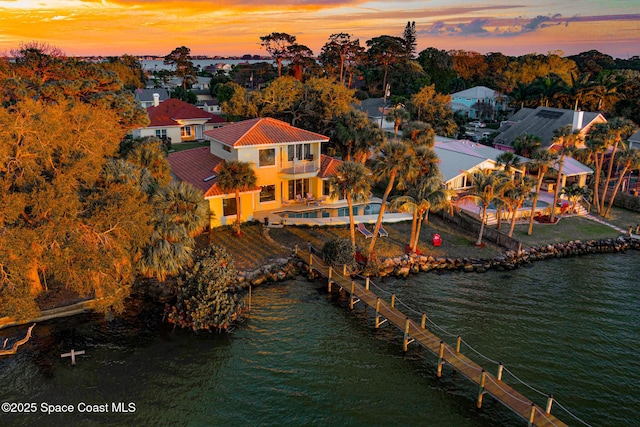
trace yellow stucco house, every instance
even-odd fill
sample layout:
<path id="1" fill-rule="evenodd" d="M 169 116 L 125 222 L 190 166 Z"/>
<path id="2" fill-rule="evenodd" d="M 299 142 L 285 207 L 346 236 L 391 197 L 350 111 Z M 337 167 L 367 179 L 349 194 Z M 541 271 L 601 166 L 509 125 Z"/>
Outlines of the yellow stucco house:
<path id="1" fill-rule="evenodd" d="M 216 171 L 225 160 L 235 160 L 253 163 L 258 183 L 254 189 L 241 193 L 242 221 L 253 220 L 256 212 L 278 209 L 286 205 L 303 201 L 310 196 L 317 200 L 329 200 L 330 187 L 329 182 L 341 160 L 321 154 L 321 144 L 330 140 L 326 136 L 298 128 L 272 118 L 257 118 L 234 123 L 230 123 L 218 128 L 204 131 L 203 135 L 209 142 L 211 146 L 171 153 L 169 159 L 173 174 L 176 178 L 190 183 L 203 191 L 212 211 L 211 227 L 235 223 L 237 212 L 235 195 L 222 192 L 216 184 Z"/>

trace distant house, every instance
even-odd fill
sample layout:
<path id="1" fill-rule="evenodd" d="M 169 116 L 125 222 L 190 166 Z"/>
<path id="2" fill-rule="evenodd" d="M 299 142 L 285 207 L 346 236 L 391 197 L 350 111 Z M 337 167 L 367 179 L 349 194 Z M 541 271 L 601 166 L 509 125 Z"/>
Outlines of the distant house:
<path id="1" fill-rule="evenodd" d="M 630 148 L 640 149 L 640 130 L 636 132 L 628 138 L 629 145 L 629 149 Z"/>
<path id="2" fill-rule="evenodd" d="M 149 89 L 146 88 L 142 89 L 135 89 L 135 100 L 140 103 L 143 108 L 147 108 L 156 105 L 169 99 L 170 98 L 169 94 L 167 90 L 162 88 L 153 88 Z"/>
<path id="3" fill-rule="evenodd" d="M 139 137 L 154 136 L 164 139 L 168 139 L 173 143 L 178 143 L 187 141 L 200 140 L 204 139 L 204 132 L 219 127 L 225 123 L 225 120 L 220 116 L 205 111 L 195 106 L 175 98 L 171 98 L 166 101 L 147 108 L 147 112 L 151 123 L 146 128 L 138 128 L 133 131 L 133 137 Z"/>
<path id="4" fill-rule="evenodd" d="M 478 86 L 471 88 L 451 94 L 451 100 L 450 104 L 451 108 L 454 112 L 460 112 L 470 119 L 491 120 L 495 119 L 498 111 L 506 111 L 508 107 L 506 97 L 500 93 L 494 90 L 484 86 Z"/>
<path id="5" fill-rule="evenodd" d="M 221 115 L 222 113 L 220 105 L 218 98 L 211 98 L 213 99 L 203 101 L 201 106 L 197 105 L 204 110 L 213 114 L 216 114 Z"/>
<path id="6" fill-rule="evenodd" d="M 210 225 L 214 227 L 233 223 L 237 215 L 235 195 L 223 192 L 217 184 L 217 172 L 225 160 L 236 160 L 252 163 L 257 177 L 257 186 L 241 194 L 242 221 L 254 220 L 256 212 L 278 209 L 291 203 L 297 203 L 311 195 L 317 200 L 331 202 L 329 182 L 341 160 L 320 154 L 321 144 L 330 140 L 326 136 L 304 130 L 272 118 L 258 118 L 229 124 L 204 132 L 205 137 L 210 141 L 210 146 L 171 153 L 168 159 L 176 178 L 190 183 L 202 190 L 213 214 Z"/>
<path id="7" fill-rule="evenodd" d="M 524 108 L 518 111 L 509 121 L 509 122 L 500 128 L 500 133 L 494 139 L 493 143 L 494 147 L 506 150 L 512 150 L 513 144 L 516 138 L 525 134 L 535 135 L 541 139 L 542 146 L 548 148 L 552 146 L 554 135 L 554 131 L 565 126 L 571 125 L 573 130 L 579 130 L 581 135 L 586 135 L 590 128 L 597 123 L 604 123 L 607 121 L 602 114 L 598 113 L 586 112 L 548 107 L 537 107 L 536 109 Z"/>
<path id="8" fill-rule="evenodd" d="M 369 98 L 362 101 L 359 105 L 353 107 L 367 114 L 368 117 L 382 129 L 389 132 L 394 132 L 394 124 L 383 119 L 386 115 L 393 107 L 382 98 Z"/>

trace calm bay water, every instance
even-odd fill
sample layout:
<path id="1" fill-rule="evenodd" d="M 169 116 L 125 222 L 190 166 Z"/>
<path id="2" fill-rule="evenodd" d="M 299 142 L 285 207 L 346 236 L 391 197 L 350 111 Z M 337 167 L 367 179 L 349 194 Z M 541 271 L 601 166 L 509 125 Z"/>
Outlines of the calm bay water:
<path id="1" fill-rule="evenodd" d="M 440 381 L 435 376 L 435 357 L 415 346 L 404 356 L 399 332 L 386 326 L 375 332 L 370 314 L 359 308 L 351 312 L 339 295 L 327 296 L 324 282 L 296 281 L 254 289 L 252 315 L 229 336 L 176 332 L 158 321 L 159 314 L 142 310 L 137 317 L 105 321 L 94 314 L 38 324 L 31 341 L 16 356 L 0 359 L 0 402 L 35 402 L 38 406 L 37 414 L 0 414 L 0 425 L 59 425 L 79 422 L 83 425 L 234 425 L 465 426 L 527 425 L 500 404 L 487 397 L 481 410 L 475 410 L 476 386 L 446 369 Z M 592 426 L 637 426 L 640 409 L 640 290 L 638 283 L 640 256 L 634 252 L 623 255 L 605 255 L 540 262 L 531 268 L 481 274 L 424 274 L 404 280 L 380 281 L 380 296 L 388 299 L 386 292 L 396 293 L 401 310 L 403 302 L 419 313 L 426 311 L 430 319 L 449 332 L 458 335 L 491 360 L 503 361 L 508 369 L 537 390 L 553 394 L 561 405 Z M 74 414 L 42 414 L 41 403 L 74 405 Z M 543 406 L 546 398 L 521 385 L 507 373 L 503 379 Z M 79 403 L 108 406 L 109 413 L 78 413 Z M 74 366 L 59 355 L 72 349 L 87 351 Z M 494 372 L 496 368 L 463 345 L 462 352 Z M 135 412 L 115 414 L 113 403 L 135 403 Z M 582 425 L 554 405 L 553 413 L 571 425 Z M 455 339 L 436 329 L 435 333 L 454 344 Z M 0 335 L 19 334 L 15 328 Z"/>

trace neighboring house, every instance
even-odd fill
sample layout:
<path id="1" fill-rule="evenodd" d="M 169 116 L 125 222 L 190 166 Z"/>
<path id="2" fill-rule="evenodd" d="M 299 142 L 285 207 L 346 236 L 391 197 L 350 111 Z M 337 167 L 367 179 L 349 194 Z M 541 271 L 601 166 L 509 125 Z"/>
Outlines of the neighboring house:
<path id="1" fill-rule="evenodd" d="M 466 140 L 456 140 L 437 136 L 434 149 L 440 161 L 440 170 L 444 179 L 444 185 L 447 189 L 451 189 L 460 192 L 468 190 L 473 186 L 469 174 L 481 169 L 490 170 L 504 169 L 496 164 L 496 158 L 504 153 L 504 151 Z M 519 170 L 520 173 L 524 173 L 524 163 L 529 160 L 520 156 L 522 166 Z"/>
<path id="2" fill-rule="evenodd" d="M 151 123 L 145 128 L 134 129 L 133 134 L 134 137 L 138 137 L 155 136 L 164 139 L 168 139 L 173 143 L 178 143 L 187 141 L 200 140 L 204 139 L 204 132 L 220 126 L 226 122 L 222 117 L 205 111 L 195 106 L 175 98 L 171 98 L 153 107 L 147 107 L 147 112 Z"/>
<path id="3" fill-rule="evenodd" d="M 386 104 L 384 98 L 369 98 L 361 101 L 360 105 L 355 105 L 354 108 L 366 113 L 368 117 L 382 129 L 388 132 L 394 133 L 394 124 L 384 119 L 387 113 L 393 108 L 387 100 Z"/>
<path id="4" fill-rule="evenodd" d="M 200 109 L 201 108 L 205 111 L 215 114 L 221 115 L 223 113 L 222 112 L 218 98 L 214 98 L 210 100 L 205 100 L 202 102 L 202 106 L 198 105 Z"/>
<path id="5" fill-rule="evenodd" d="M 629 145 L 629 149 L 630 148 L 640 149 L 640 130 L 636 132 L 628 138 Z"/>
<path id="6" fill-rule="evenodd" d="M 143 108 L 147 108 L 156 105 L 169 99 L 170 98 L 169 94 L 167 90 L 162 88 L 153 88 L 149 89 L 145 88 L 146 89 L 135 89 L 135 100 L 140 103 Z"/>
<path id="7" fill-rule="evenodd" d="M 499 111 L 505 111 L 508 109 L 506 97 L 500 93 L 484 86 L 478 86 L 451 94 L 451 101 L 450 105 L 453 112 L 460 112 L 470 119 L 491 120 L 495 120 L 496 116 Z"/>
<path id="8" fill-rule="evenodd" d="M 542 147 L 551 148 L 554 135 L 554 131 L 564 126 L 571 125 L 573 130 L 579 130 L 581 135 L 585 136 L 589 129 L 597 123 L 605 123 L 606 120 L 602 114 L 598 113 L 586 112 L 548 107 L 537 107 L 536 109 L 524 108 L 518 111 L 505 125 L 500 128 L 500 134 L 496 136 L 493 142 L 494 147 L 506 150 L 513 150 L 513 142 L 520 136 L 526 134 L 534 135 L 540 138 Z M 508 127 L 508 123 L 512 123 Z"/>
<path id="9" fill-rule="evenodd" d="M 210 141 L 210 148 L 201 148 L 171 153 L 169 159 L 173 173 L 179 179 L 189 182 L 203 191 L 212 212 L 210 225 L 214 227 L 234 223 L 237 214 L 235 195 L 222 192 L 216 182 L 216 172 L 225 160 L 236 160 L 253 163 L 257 179 L 257 187 L 241 193 L 242 221 L 253 220 L 255 212 L 273 210 L 305 197 L 310 193 L 317 199 L 330 200 L 330 180 L 341 160 L 320 154 L 321 144 L 330 140 L 326 136 L 294 127 L 284 122 L 270 118 L 258 118 L 229 124 L 205 132 L 206 139 Z"/>

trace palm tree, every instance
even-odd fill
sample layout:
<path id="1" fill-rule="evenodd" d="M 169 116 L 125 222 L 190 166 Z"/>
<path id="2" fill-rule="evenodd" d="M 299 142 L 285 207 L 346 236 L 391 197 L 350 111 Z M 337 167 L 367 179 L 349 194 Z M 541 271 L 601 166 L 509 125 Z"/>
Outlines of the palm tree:
<path id="1" fill-rule="evenodd" d="M 394 141 L 390 142 L 385 140 L 378 148 L 379 156 L 375 159 L 374 170 L 374 175 L 380 179 L 387 179 L 387 186 L 384 192 L 378 217 L 369 248 L 369 260 L 375 262 L 376 258 L 375 253 L 375 246 L 385 210 L 388 197 L 397 179 L 397 189 L 404 189 L 407 182 L 414 178 L 418 172 L 418 165 L 414 153 L 406 143 L 401 141 Z"/>
<path id="2" fill-rule="evenodd" d="M 234 161 L 226 161 L 222 164 L 217 173 L 217 184 L 221 191 L 226 192 L 234 192 L 236 204 L 236 222 L 234 228 L 236 235 L 240 235 L 240 224 L 242 219 L 241 208 L 240 193 L 246 191 L 253 189 L 256 185 L 257 179 L 253 166 L 250 162 Z"/>
<path id="3" fill-rule="evenodd" d="M 353 211 L 353 202 L 366 202 L 368 195 L 371 190 L 371 186 L 370 173 L 362 163 L 356 162 L 345 162 L 338 166 L 336 175 L 331 180 L 331 197 L 338 197 L 344 194 L 348 204 L 350 224 L 350 233 L 353 252 L 356 253 L 355 234 L 355 225 Z"/>
<path id="4" fill-rule="evenodd" d="M 515 138 L 513 145 L 516 154 L 530 159 L 533 155 L 533 153 L 541 148 L 541 140 L 538 136 L 530 134 L 523 134 Z"/>
<path id="5" fill-rule="evenodd" d="M 601 205 L 600 212 L 604 212 L 604 207 L 607 193 L 610 183 L 612 175 L 614 162 L 618 146 L 622 141 L 632 135 L 636 128 L 635 124 L 631 120 L 623 118 L 615 118 L 605 124 L 606 133 L 609 144 L 613 144 L 612 152 L 611 152 L 607 175 L 604 188 L 604 192 L 600 201 Z"/>
<path id="6" fill-rule="evenodd" d="M 622 172 L 619 175 L 616 185 L 612 194 L 606 211 L 603 215 L 607 218 L 613 205 L 618 191 L 626 173 L 631 170 L 640 169 L 640 151 L 626 147 L 624 150 L 620 152 L 616 159 L 618 164 L 623 166 Z"/>
<path id="7" fill-rule="evenodd" d="M 566 187 L 562 189 L 562 194 L 566 195 L 571 204 L 571 212 L 575 212 L 577 203 L 581 198 L 589 198 L 591 194 L 591 190 L 586 186 L 580 186 L 577 184 L 573 184 L 573 185 Z"/>
<path id="8" fill-rule="evenodd" d="M 593 194 L 593 201 L 597 211 L 600 215 L 601 212 L 600 201 L 600 182 L 605 154 L 607 150 L 607 144 L 606 139 L 602 132 L 606 133 L 606 129 L 601 126 L 603 124 L 597 124 L 592 131 L 589 132 L 588 137 L 589 137 L 585 144 L 586 146 L 586 150 L 589 154 L 589 161 L 594 169 Z"/>
<path id="9" fill-rule="evenodd" d="M 480 204 L 482 209 L 481 218 L 481 225 L 477 241 L 475 243 L 476 246 L 482 246 L 482 239 L 487 217 L 487 209 L 490 203 L 494 201 L 497 193 L 496 191 L 500 186 L 501 178 L 499 174 L 491 170 L 480 169 L 470 174 L 469 175 L 473 184 L 471 194 L 462 198 L 463 199 L 469 198 Z"/>
<path id="10" fill-rule="evenodd" d="M 514 230 L 518 211 L 522 206 L 524 202 L 530 195 L 531 190 L 534 185 L 534 181 L 529 177 L 525 176 L 520 179 L 513 181 L 512 180 L 503 193 L 503 198 L 507 204 L 511 213 L 511 222 L 508 236 L 512 237 Z"/>
<path id="11" fill-rule="evenodd" d="M 152 221 L 155 226 L 148 245 L 140 249 L 139 270 L 145 277 L 155 277 L 161 282 L 165 280 L 167 276 L 177 274 L 192 263 L 192 254 L 195 244 L 193 237 L 205 227 L 209 219 L 209 207 L 201 192 L 186 182 L 175 182 L 153 195 L 152 200 L 154 207 L 154 215 Z"/>
<path id="12" fill-rule="evenodd" d="M 511 152 L 505 152 L 496 157 L 496 166 L 503 166 L 505 172 L 511 176 L 515 173 L 513 172 L 520 171 L 520 167 L 521 163 L 519 156 L 518 156 Z"/>
<path id="13" fill-rule="evenodd" d="M 351 161 L 353 156 L 355 158 L 361 157 L 363 153 L 369 154 L 370 149 L 382 141 L 383 136 L 383 132 L 376 124 L 371 121 L 365 113 L 356 110 L 352 110 L 347 113 L 343 113 L 335 119 L 334 128 L 333 142 L 341 152 L 342 159 L 346 161 Z"/>
<path id="14" fill-rule="evenodd" d="M 542 184 L 545 175 L 557 160 L 558 156 L 553 152 L 546 150 L 539 150 L 534 153 L 532 160 L 528 165 L 531 170 L 537 170 L 537 180 L 536 189 L 533 198 L 529 223 L 528 235 L 532 235 L 534 215 Z"/>
<path id="15" fill-rule="evenodd" d="M 409 114 L 407 110 L 402 106 L 398 105 L 387 113 L 385 117 L 386 121 L 394 123 L 394 136 L 397 138 L 399 128 L 404 121 L 409 119 Z"/>
<path id="16" fill-rule="evenodd" d="M 580 139 L 579 130 L 573 131 L 571 124 L 554 131 L 554 138 L 552 142 L 552 146 L 559 145 L 559 158 L 557 171 L 558 173 L 551 212 L 550 218 L 550 222 L 553 223 L 555 218 L 555 208 L 557 203 L 562 181 L 562 171 L 565 157 L 568 150 L 575 145 Z"/>

